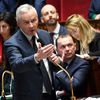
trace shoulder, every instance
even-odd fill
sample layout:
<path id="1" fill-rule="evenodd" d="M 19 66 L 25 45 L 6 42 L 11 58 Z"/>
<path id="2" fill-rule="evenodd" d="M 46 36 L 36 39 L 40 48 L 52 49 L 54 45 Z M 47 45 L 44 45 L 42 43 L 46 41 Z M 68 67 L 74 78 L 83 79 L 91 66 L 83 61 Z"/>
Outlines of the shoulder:
<path id="1" fill-rule="evenodd" d="M 37 32 L 42 32 L 49 33 L 47 31 L 42 29 L 38 29 Z"/>
<path id="2" fill-rule="evenodd" d="M 75 63 L 80 64 L 85 64 L 89 65 L 89 61 L 86 60 L 80 57 L 76 56 L 75 57 L 74 61 L 75 59 Z"/>
<path id="3" fill-rule="evenodd" d="M 40 29 L 38 29 L 37 32 L 39 36 L 48 36 L 49 34 L 46 30 Z"/>
<path id="4" fill-rule="evenodd" d="M 95 35 L 92 41 L 90 42 L 93 42 L 100 41 L 100 33 L 99 32 L 95 32 Z"/>
<path id="5" fill-rule="evenodd" d="M 45 30 L 39 29 L 38 28 L 37 33 L 39 37 L 44 43 L 44 44 L 48 44 L 51 43 L 51 39 L 49 33 Z"/>
<path id="6" fill-rule="evenodd" d="M 9 44 L 16 44 L 17 39 L 21 36 L 21 31 L 18 30 L 15 34 L 11 36 L 8 40 L 4 42 L 4 45 Z"/>
<path id="7" fill-rule="evenodd" d="M 66 34 L 67 32 L 67 28 L 64 26 L 60 25 L 59 35 L 60 34 Z"/>

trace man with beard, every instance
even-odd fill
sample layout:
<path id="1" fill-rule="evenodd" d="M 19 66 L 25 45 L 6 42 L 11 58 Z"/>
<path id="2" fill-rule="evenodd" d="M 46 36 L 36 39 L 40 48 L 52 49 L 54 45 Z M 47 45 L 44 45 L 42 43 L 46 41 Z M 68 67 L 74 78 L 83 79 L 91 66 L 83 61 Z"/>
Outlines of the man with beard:
<path id="1" fill-rule="evenodd" d="M 59 17 L 59 14 L 58 14 L 56 9 L 53 5 L 47 4 L 41 9 L 41 22 L 45 24 L 46 24 L 48 32 L 50 33 L 51 39 L 52 39 L 54 44 L 56 43 L 56 40 L 60 34 L 64 34 L 68 32 L 67 31 L 66 28 L 60 25 L 58 21 Z"/>

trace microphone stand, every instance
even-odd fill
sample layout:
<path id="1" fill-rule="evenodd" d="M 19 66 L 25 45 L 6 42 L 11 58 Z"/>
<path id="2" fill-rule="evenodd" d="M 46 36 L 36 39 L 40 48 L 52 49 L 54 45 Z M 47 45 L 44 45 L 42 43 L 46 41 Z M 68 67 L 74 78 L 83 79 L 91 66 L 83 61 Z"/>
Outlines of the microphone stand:
<path id="1" fill-rule="evenodd" d="M 67 74 L 70 81 L 71 95 L 72 93 L 71 100 L 76 100 L 76 96 L 75 98 L 73 90 L 72 80 L 70 74 L 60 65 L 56 63 L 56 65 L 60 68 Z M 38 39 L 37 42 L 39 42 L 43 45 L 44 45 L 43 41 L 40 39 Z M 55 50 L 56 52 L 56 49 Z"/>
<path id="2" fill-rule="evenodd" d="M 70 82 L 71 94 L 71 100 L 76 100 L 76 96 L 75 98 L 73 90 L 72 80 L 70 74 L 69 75 L 68 71 L 65 70 L 61 65 L 57 64 L 56 64 L 59 68 L 63 70 L 68 76 Z"/>

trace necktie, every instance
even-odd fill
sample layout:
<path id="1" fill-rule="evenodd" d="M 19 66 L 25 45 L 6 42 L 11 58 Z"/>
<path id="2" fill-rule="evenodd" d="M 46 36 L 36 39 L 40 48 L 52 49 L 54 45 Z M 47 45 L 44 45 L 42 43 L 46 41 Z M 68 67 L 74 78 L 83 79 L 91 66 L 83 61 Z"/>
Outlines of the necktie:
<path id="1" fill-rule="evenodd" d="M 68 65 L 68 63 L 64 62 L 63 64 L 63 68 L 66 69 L 67 69 Z"/>
<path id="2" fill-rule="evenodd" d="M 35 41 L 35 36 L 33 36 L 32 39 L 33 48 L 35 52 L 37 51 L 37 47 Z"/>
<path id="3" fill-rule="evenodd" d="M 47 71 L 44 65 L 43 61 L 41 61 L 40 66 L 41 71 L 43 76 L 43 82 L 46 89 L 47 93 L 51 94 L 52 88 L 52 87 L 49 76 L 48 75 Z"/>
<path id="4" fill-rule="evenodd" d="M 50 35 L 52 43 L 54 42 L 53 36 L 54 38 L 54 33 L 52 32 L 51 31 Z"/>
<path id="5" fill-rule="evenodd" d="M 47 92 L 47 93 L 51 94 L 52 88 L 52 87 L 48 73 L 46 69 L 43 61 L 40 61 L 40 69 L 42 73 L 43 77 L 43 81 L 45 88 Z M 32 37 L 34 51 L 36 52 L 37 51 L 37 47 L 35 41 L 35 36 Z"/>

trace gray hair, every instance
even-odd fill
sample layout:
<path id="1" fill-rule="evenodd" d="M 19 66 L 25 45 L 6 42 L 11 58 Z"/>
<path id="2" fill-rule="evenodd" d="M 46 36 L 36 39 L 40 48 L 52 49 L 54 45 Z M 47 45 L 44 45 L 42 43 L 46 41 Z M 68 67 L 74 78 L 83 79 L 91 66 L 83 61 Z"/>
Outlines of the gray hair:
<path id="1" fill-rule="evenodd" d="M 20 6 L 19 6 L 16 11 L 16 20 L 17 22 L 20 18 L 21 14 L 28 12 L 31 10 L 33 10 L 34 14 L 35 12 L 38 17 L 36 9 L 31 5 L 29 4 L 24 4 Z"/>

